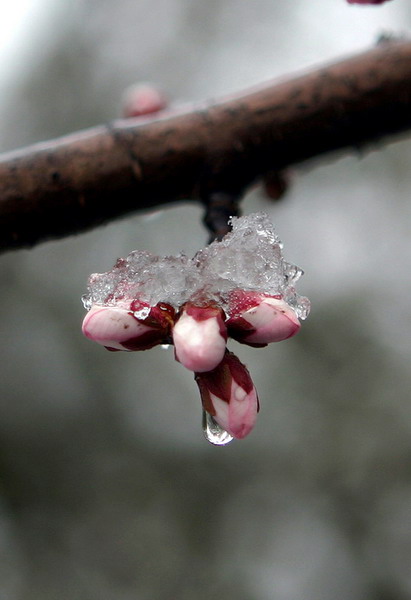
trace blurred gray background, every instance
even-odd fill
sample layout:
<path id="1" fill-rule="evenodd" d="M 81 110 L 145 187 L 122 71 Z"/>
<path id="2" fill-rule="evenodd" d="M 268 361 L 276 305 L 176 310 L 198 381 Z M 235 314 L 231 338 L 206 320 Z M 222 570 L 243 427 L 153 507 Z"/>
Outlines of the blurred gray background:
<path id="1" fill-rule="evenodd" d="M 0 493 L 0 600 L 151 600 L 225 598 L 239 600 L 403 600 L 411 598 L 411 324 L 410 320 L 411 268 L 411 144 L 406 139 L 364 154 L 331 159 L 294 170 L 288 196 L 280 203 L 271 202 L 257 189 L 246 197 L 243 212 L 268 211 L 285 245 L 285 257 L 306 270 L 298 289 L 312 300 L 312 313 L 298 337 L 262 350 L 230 345 L 249 368 L 260 394 L 261 414 L 254 431 L 246 440 L 221 448 L 209 446 L 202 436 L 200 402 L 192 375 L 174 361 L 172 350 L 155 349 L 142 353 L 111 353 L 81 337 L 80 326 L 84 311 L 80 301 L 89 273 L 109 270 L 116 258 L 136 249 L 162 254 L 193 253 L 206 242 L 199 206 L 189 203 L 122 220 L 84 235 L 1 256 Z M 116 118 L 124 88 L 137 81 L 156 81 L 176 103 L 216 97 L 370 47 L 382 32 L 406 33 L 411 30 L 411 9 L 408 0 L 395 0 L 380 7 L 355 7 L 338 0 L 32 0 L 24 26 L 0 63 L 0 147 L 4 151 Z"/>

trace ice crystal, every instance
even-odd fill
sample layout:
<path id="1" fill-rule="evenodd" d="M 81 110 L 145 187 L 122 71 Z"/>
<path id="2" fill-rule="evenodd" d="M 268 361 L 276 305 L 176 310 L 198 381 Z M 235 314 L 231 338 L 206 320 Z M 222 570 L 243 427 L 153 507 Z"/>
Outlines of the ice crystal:
<path id="1" fill-rule="evenodd" d="M 142 303 L 141 311 L 145 304 L 153 306 L 160 302 L 168 303 L 177 310 L 188 300 L 199 305 L 218 304 L 230 316 L 229 301 L 230 293 L 236 290 L 254 291 L 273 296 L 281 296 L 295 311 L 299 318 L 305 319 L 309 311 L 309 300 L 296 294 L 294 286 L 303 273 L 302 269 L 283 260 L 282 245 L 266 213 L 255 213 L 250 215 L 231 219 L 232 230 L 219 242 L 214 242 L 200 251 L 191 259 L 184 255 L 160 257 L 144 251 L 133 251 L 124 259 L 119 259 L 110 272 L 91 274 L 88 283 L 88 291 L 83 297 L 84 306 L 88 309 L 94 304 L 106 306 L 121 306 L 128 308 L 135 299 Z"/>

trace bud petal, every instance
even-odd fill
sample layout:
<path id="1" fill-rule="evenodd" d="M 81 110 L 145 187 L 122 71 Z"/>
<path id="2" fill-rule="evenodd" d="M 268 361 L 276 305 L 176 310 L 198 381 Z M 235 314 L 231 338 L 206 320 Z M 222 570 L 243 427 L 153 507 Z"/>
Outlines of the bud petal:
<path id="1" fill-rule="evenodd" d="M 227 333 L 224 323 L 224 314 L 222 309 L 213 306 L 203 307 L 197 306 L 188 302 L 183 308 L 180 316 L 173 329 L 173 337 L 176 359 L 188 369 L 198 372 L 205 372 L 214 369 L 223 359 L 226 347 Z"/>
<path id="2" fill-rule="evenodd" d="M 171 316 L 157 306 L 150 309 L 147 317 L 143 319 L 137 318 L 132 311 L 124 308 L 94 305 L 84 319 L 82 327 L 83 334 L 88 338 L 104 346 L 110 350 L 125 350 L 130 351 L 145 350 L 163 342 L 167 341 L 171 324 Z"/>
<path id="3" fill-rule="evenodd" d="M 247 369 L 232 352 L 226 351 L 224 358 L 214 370 L 204 373 L 196 373 L 195 378 L 200 391 L 203 406 L 206 412 L 212 415 L 216 422 L 233 437 L 240 439 L 246 437 L 254 426 L 259 408 L 257 393 Z"/>
<path id="4" fill-rule="evenodd" d="M 301 326 L 295 311 L 280 297 L 267 296 L 253 292 L 238 291 L 231 300 L 236 307 L 231 318 L 226 323 L 229 335 L 238 341 L 253 346 L 264 346 L 269 343 L 281 341 L 290 338 L 298 332 Z"/>

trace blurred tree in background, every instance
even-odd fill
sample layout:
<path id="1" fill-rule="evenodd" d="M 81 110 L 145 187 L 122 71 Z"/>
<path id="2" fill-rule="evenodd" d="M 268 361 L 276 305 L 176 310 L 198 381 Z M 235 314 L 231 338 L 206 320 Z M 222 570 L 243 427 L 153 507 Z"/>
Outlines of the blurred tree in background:
<path id="1" fill-rule="evenodd" d="M 307 272 L 298 290 L 310 297 L 314 310 L 297 338 L 262 350 L 235 348 L 249 367 L 259 391 L 263 414 L 249 438 L 220 449 L 206 444 L 200 430 L 200 403 L 191 373 L 176 365 L 171 351 L 156 348 L 146 354 L 107 353 L 81 336 L 80 325 L 84 312 L 80 299 L 90 272 L 109 270 L 116 258 L 136 249 L 167 255 L 184 250 L 191 256 L 206 241 L 200 206 L 184 205 L 126 219 L 79 236 L 1 257 L 1 300 L 2 354 L 0 420 L 0 597 L 9 600 L 180 599 L 224 597 L 242 600 L 403 600 L 411 597 L 411 437 L 409 308 L 411 253 L 409 240 L 411 143 L 406 139 L 368 154 L 295 169 L 291 188 L 283 202 L 272 205 L 258 189 L 244 199 L 244 212 L 267 211 L 285 244 L 286 256 Z M 16 67 L 2 84 L 0 149 L 7 150 L 110 120 L 118 114 L 121 94 L 130 83 L 147 79 L 158 82 L 176 102 L 214 97 L 370 46 L 383 30 L 404 31 L 411 27 L 411 8 L 402 0 L 379 7 L 350 7 L 339 0 L 277 2 L 273 0 L 150 0 L 80 0 L 47 4 L 41 26 L 31 34 L 16 58 Z"/>

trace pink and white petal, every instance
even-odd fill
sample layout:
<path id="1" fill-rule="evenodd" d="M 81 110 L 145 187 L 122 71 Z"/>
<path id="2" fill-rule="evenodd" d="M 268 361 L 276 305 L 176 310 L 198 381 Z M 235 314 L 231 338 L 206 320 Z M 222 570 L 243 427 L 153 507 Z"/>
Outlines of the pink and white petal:
<path id="1" fill-rule="evenodd" d="M 250 433 L 254 426 L 256 421 L 258 410 L 258 400 L 256 391 L 254 387 L 252 391 L 248 393 L 233 380 L 230 400 L 229 404 L 215 396 L 211 397 L 215 411 L 214 420 L 234 438 L 241 439 L 245 437 Z"/>
<path id="2" fill-rule="evenodd" d="M 258 396 L 248 371 L 235 355 L 227 350 L 223 361 L 212 371 L 204 373 L 197 373 L 195 378 L 200 391 L 203 407 L 214 419 L 219 425 L 233 437 L 240 439 L 246 437 L 254 426 L 259 408 Z"/>
<path id="3" fill-rule="evenodd" d="M 274 342 L 282 341 L 291 337 L 299 331 L 301 325 L 295 312 L 284 300 L 273 297 L 262 296 L 260 302 L 239 315 L 233 317 L 227 321 L 227 327 L 230 336 L 243 343 L 254 345 L 264 345 Z"/>
<path id="4" fill-rule="evenodd" d="M 180 317 L 174 327 L 172 332 L 176 359 L 188 369 L 197 372 L 205 372 L 213 370 L 223 359 L 226 348 L 226 330 L 221 315 L 221 310 L 203 308 L 196 312 L 184 309 Z"/>
<path id="5" fill-rule="evenodd" d="M 86 315 L 83 321 L 82 328 L 83 334 L 89 339 L 108 348 L 123 350 L 127 349 L 124 345 L 128 340 L 137 338 L 146 333 L 148 329 L 144 324 L 135 319 L 132 313 L 123 308 L 99 306 L 93 306 Z"/>
<path id="6" fill-rule="evenodd" d="M 145 319 L 138 319 L 133 312 L 125 308 L 94 305 L 84 318 L 82 329 L 84 335 L 91 340 L 104 346 L 110 350 L 140 351 L 149 349 L 167 341 L 172 320 L 172 316 L 166 311 L 153 307 Z"/>
<path id="7" fill-rule="evenodd" d="M 247 337 L 247 341 L 254 343 L 271 343 L 285 340 L 295 335 L 299 330 L 301 325 L 295 312 L 285 301 L 273 298 L 265 298 L 259 306 L 252 308 L 243 315 L 243 318 L 249 322 L 256 330 Z"/>

